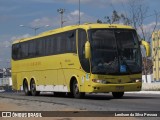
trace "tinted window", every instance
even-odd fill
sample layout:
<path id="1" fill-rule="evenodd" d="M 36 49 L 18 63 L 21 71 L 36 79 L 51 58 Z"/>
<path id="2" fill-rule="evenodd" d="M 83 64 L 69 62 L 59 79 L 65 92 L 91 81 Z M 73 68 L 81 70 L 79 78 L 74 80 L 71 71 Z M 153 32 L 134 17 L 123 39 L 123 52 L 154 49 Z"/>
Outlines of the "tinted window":
<path id="1" fill-rule="evenodd" d="M 33 41 L 29 41 L 28 44 L 28 57 L 35 57 L 36 53 L 36 50 L 35 52 L 36 48 L 36 43 L 35 45 L 36 41 L 34 39 Z"/>
<path id="2" fill-rule="evenodd" d="M 45 47 L 46 51 L 46 55 L 50 55 L 55 54 L 56 46 L 56 41 L 54 36 L 49 36 L 51 37 L 46 38 L 45 43 L 46 41 L 46 49 Z"/>
<path id="3" fill-rule="evenodd" d="M 21 47 L 20 52 L 20 56 L 21 58 L 25 58 L 28 57 L 28 42 L 24 42 L 20 44 L 20 49 Z"/>
<path id="4" fill-rule="evenodd" d="M 41 38 L 42 39 L 36 40 L 36 56 L 39 57 L 37 56 L 41 56 L 45 55 L 45 41 Z"/>
<path id="5" fill-rule="evenodd" d="M 74 30 L 75 31 L 71 31 L 58 34 L 55 36 L 55 40 L 57 45 L 56 46 L 56 54 L 69 53 L 76 53 L 76 31 Z"/>
<path id="6" fill-rule="evenodd" d="M 67 32 L 67 36 L 66 39 L 67 37 L 66 42 L 66 50 L 67 52 L 76 53 L 76 31 L 69 31 L 71 32 Z"/>
<path id="7" fill-rule="evenodd" d="M 62 33 L 57 34 L 45 37 L 36 39 L 35 40 L 31 40 L 26 42 L 22 42 L 17 44 L 14 44 L 12 47 L 12 58 L 16 60 L 21 59 L 28 58 L 41 57 L 39 56 L 51 55 L 67 53 L 76 53 L 76 30 L 72 30 L 74 31 L 69 31 Z"/>
<path id="8" fill-rule="evenodd" d="M 13 45 L 12 46 L 12 58 L 14 59 L 18 59 L 19 53 L 19 44 L 15 44 Z"/>

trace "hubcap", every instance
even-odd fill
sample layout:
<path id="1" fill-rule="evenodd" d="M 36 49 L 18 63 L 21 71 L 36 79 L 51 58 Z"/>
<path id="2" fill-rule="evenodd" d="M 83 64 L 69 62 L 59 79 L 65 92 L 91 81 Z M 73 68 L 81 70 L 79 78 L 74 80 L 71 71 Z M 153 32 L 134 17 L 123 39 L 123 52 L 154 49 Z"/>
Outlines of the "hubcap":
<path id="1" fill-rule="evenodd" d="M 28 91 L 28 87 L 26 83 L 24 85 L 24 92 L 27 93 Z"/>
<path id="2" fill-rule="evenodd" d="M 75 93 L 78 94 L 79 94 L 79 91 L 78 84 L 75 84 Z"/>
<path id="3" fill-rule="evenodd" d="M 34 82 L 32 85 L 32 89 L 31 87 L 33 93 L 35 93 L 36 90 Z"/>

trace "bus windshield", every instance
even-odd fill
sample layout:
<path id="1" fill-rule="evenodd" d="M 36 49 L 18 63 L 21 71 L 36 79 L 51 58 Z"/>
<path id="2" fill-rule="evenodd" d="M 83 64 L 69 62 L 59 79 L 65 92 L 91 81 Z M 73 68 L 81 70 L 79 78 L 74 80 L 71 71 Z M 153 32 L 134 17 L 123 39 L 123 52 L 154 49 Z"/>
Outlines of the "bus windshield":
<path id="1" fill-rule="evenodd" d="M 141 53 L 138 38 L 135 30 L 121 29 L 93 29 L 89 31 L 89 38 L 91 46 L 91 50 L 92 58 L 91 56 L 92 73 L 95 74 L 130 74 L 141 73 L 142 69 L 141 60 Z"/>

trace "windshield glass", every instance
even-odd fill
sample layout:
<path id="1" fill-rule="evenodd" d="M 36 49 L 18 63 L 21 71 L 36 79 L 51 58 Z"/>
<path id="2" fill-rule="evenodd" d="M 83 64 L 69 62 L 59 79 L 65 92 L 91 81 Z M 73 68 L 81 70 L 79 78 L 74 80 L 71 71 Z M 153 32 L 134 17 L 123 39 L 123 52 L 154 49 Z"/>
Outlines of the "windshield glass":
<path id="1" fill-rule="evenodd" d="M 92 73 L 95 74 L 127 74 L 140 73 L 141 71 L 141 56 L 138 39 L 135 30 L 121 29 L 94 29 L 89 31 L 89 36 L 91 45 L 92 59 L 91 57 Z"/>

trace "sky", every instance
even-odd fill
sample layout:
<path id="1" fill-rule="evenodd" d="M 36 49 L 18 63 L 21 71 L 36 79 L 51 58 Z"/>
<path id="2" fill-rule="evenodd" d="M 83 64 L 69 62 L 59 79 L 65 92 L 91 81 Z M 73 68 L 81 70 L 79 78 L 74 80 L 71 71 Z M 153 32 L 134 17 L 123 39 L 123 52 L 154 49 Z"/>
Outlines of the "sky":
<path id="1" fill-rule="evenodd" d="M 5 67 L 9 67 L 10 65 L 11 53 L 11 45 L 13 41 L 20 38 L 33 36 L 35 33 L 33 29 L 29 28 L 30 27 L 34 28 L 37 27 L 42 27 L 36 31 L 37 33 L 38 34 L 42 32 L 60 27 L 60 15 L 57 11 L 57 9 L 61 8 L 65 9 L 64 15 L 63 18 L 64 22 L 64 26 L 76 24 L 78 24 L 78 15 L 79 11 L 78 6 L 79 1 L 77 0 L 0 0 L 0 68 Z M 88 23 L 96 22 L 98 18 L 99 19 L 103 21 L 105 21 L 104 17 L 107 16 L 111 16 L 113 10 L 115 10 L 121 13 L 125 13 L 129 12 L 128 8 L 128 4 L 129 0 L 80 0 L 81 9 L 80 13 L 81 17 L 81 24 L 90 22 Z M 144 6 L 147 6 L 147 16 L 149 16 L 144 19 L 144 28 L 147 30 L 152 30 L 155 24 L 155 17 L 154 15 L 155 11 L 159 13 L 160 13 L 160 7 L 159 9 L 160 1 L 160 0 L 134 0 L 137 1 L 142 1 Z M 158 22 L 157 20 L 158 25 L 157 29 L 159 29 L 160 27 L 160 16 L 158 16 Z M 20 27 L 20 25 L 24 25 L 26 27 Z M 46 25 L 50 25 L 47 28 Z"/>

